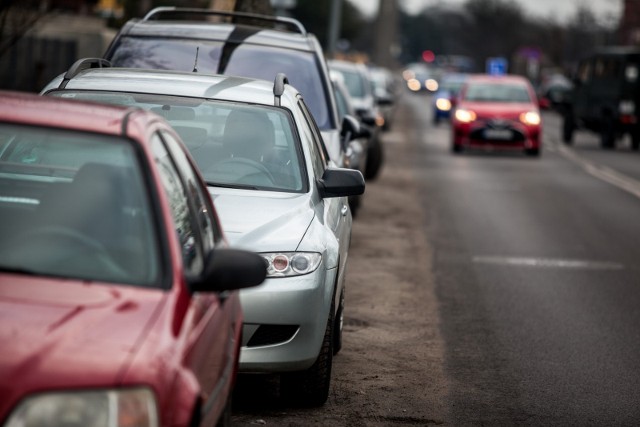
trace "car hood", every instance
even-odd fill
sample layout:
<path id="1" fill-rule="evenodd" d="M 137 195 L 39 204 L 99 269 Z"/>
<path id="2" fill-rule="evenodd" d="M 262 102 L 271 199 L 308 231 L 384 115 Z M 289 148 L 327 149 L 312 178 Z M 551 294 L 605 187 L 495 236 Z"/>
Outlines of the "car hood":
<path id="1" fill-rule="evenodd" d="M 37 391 L 89 387 L 108 387 L 117 385 L 119 376 L 124 370 L 133 356 L 154 312 L 164 298 L 164 292 L 132 287 L 90 283 L 81 281 L 44 278 L 0 273 L 0 379 L 0 419 L 8 405 L 25 395 Z"/>
<path id="2" fill-rule="evenodd" d="M 502 117 L 507 118 L 517 117 L 520 113 L 530 111 L 538 111 L 537 107 L 530 103 L 513 103 L 481 102 L 462 102 L 458 104 L 458 108 L 465 109 L 469 109 L 474 111 L 481 116 L 490 116 L 494 118 L 498 118 Z"/>
<path id="3" fill-rule="evenodd" d="M 259 252 L 288 251 L 295 251 L 303 238 L 314 216 L 309 194 L 287 193 L 220 188 L 216 187 L 209 187 L 223 229 L 230 244 L 237 247 Z"/>

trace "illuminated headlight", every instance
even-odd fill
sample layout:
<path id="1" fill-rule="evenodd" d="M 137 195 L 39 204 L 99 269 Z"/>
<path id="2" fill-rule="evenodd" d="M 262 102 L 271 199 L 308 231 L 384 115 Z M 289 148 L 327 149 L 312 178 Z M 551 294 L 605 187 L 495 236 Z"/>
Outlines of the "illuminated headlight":
<path id="1" fill-rule="evenodd" d="M 635 103 L 629 100 L 625 100 L 620 102 L 619 106 L 619 110 L 621 114 L 634 114 L 635 112 Z"/>
<path id="2" fill-rule="evenodd" d="M 541 122 L 541 118 L 540 116 L 537 112 L 531 111 L 530 112 L 522 113 L 519 118 L 522 123 L 529 125 L 539 125 Z"/>
<path id="3" fill-rule="evenodd" d="M 449 99 L 445 98 L 438 98 L 436 101 L 436 107 L 441 111 L 448 111 L 452 108 L 451 102 Z"/>
<path id="4" fill-rule="evenodd" d="M 437 81 L 433 79 L 427 79 L 425 82 L 425 86 L 428 90 L 433 92 L 437 91 L 437 90 L 439 86 Z"/>
<path id="5" fill-rule="evenodd" d="M 290 277 L 308 274 L 316 270 L 320 264 L 322 257 L 320 253 L 306 252 L 284 252 L 280 253 L 263 253 L 259 254 L 268 262 L 267 277 Z"/>
<path id="6" fill-rule="evenodd" d="M 419 91 L 421 88 L 421 82 L 414 78 L 412 78 L 407 81 L 407 85 L 409 89 L 415 92 L 415 91 Z"/>
<path id="7" fill-rule="evenodd" d="M 147 389 L 127 389 L 125 390 L 115 390 L 47 393 L 30 397 L 21 402 L 8 419 L 3 427 L 43 427 L 54 426 L 79 427 L 158 427 L 158 420 L 156 403 L 153 393 Z"/>
<path id="8" fill-rule="evenodd" d="M 457 120 L 463 123 L 470 123 L 476 120 L 477 116 L 476 113 L 470 110 L 461 109 L 457 109 L 455 113 L 455 116 Z"/>

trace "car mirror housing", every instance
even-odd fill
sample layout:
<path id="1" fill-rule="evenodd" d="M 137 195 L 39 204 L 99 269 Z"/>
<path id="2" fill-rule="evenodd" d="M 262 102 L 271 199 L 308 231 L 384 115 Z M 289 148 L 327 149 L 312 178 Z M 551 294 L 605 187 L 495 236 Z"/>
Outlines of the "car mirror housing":
<path id="1" fill-rule="evenodd" d="M 365 189 L 365 182 L 362 173 L 357 170 L 338 168 L 327 168 L 324 173 L 322 179 L 317 181 L 319 191 L 322 198 L 343 197 L 359 195 L 363 194 Z"/>
<path id="2" fill-rule="evenodd" d="M 191 290 L 194 292 L 220 292 L 241 289 L 260 285 L 266 278 L 267 270 L 267 266 L 263 258 L 257 254 L 248 251 L 225 248 L 219 248 L 212 251 L 206 262 L 205 269 L 200 279 L 191 282 Z"/>
<path id="3" fill-rule="evenodd" d="M 350 115 L 346 115 L 343 117 L 340 134 L 341 138 L 344 142 L 348 142 L 354 139 L 359 137 L 361 132 L 361 128 L 360 124 L 357 119 Z"/>

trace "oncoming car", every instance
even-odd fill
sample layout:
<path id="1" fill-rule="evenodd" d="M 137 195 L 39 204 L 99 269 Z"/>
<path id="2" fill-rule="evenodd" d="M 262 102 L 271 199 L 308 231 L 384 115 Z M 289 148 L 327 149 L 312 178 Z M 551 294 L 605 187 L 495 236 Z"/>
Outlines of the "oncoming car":
<path id="1" fill-rule="evenodd" d="M 0 92 L 0 319 L 0 379 L 0 417 L 6 426 L 165 426 L 224 425 L 229 421 L 231 393 L 237 369 L 242 317 L 237 289 L 262 283 L 267 268 L 259 255 L 226 248 L 226 243 L 204 183 L 174 131 L 159 117 L 139 109 L 127 109 Z"/>
<path id="2" fill-rule="evenodd" d="M 240 292 L 245 319 L 239 368 L 242 373 L 282 373 L 282 391 L 305 405 L 322 405 L 328 397 L 333 353 L 340 349 L 345 292 L 344 287 L 352 220 L 347 198 L 364 193 L 364 179 L 359 171 L 335 167 L 326 150 L 319 130 L 301 95 L 281 73 L 271 82 L 238 77 L 171 71 L 113 68 L 83 69 L 80 63 L 64 77 L 55 78 L 42 92 L 52 96 L 117 104 L 153 111 L 163 116 L 182 137 L 204 178 L 215 202 L 222 226 L 232 246 L 258 252 L 269 265 L 267 278 L 262 286 Z"/>
<path id="3" fill-rule="evenodd" d="M 452 123 L 452 150 L 456 153 L 468 148 L 488 148 L 524 150 L 528 155 L 537 156 L 541 149 L 541 118 L 535 93 L 530 83 L 525 78 L 518 76 L 504 76 L 474 75 L 467 79 L 460 92 Z"/>

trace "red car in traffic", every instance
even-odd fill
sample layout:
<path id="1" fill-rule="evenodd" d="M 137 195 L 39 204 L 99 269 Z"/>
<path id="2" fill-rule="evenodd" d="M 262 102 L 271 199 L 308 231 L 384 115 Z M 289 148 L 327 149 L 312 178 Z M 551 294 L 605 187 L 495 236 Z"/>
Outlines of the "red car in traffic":
<path id="1" fill-rule="evenodd" d="M 475 75 L 469 77 L 460 91 L 452 123 L 453 136 L 452 147 L 453 152 L 458 153 L 468 148 L 488 148 L 524 150 L 527 154 L 535 156 L 540 154 L 542 143 L 541 144 L 542 127 L 537 98 L 531 84 L 523 77 L 510 75 L 506 76 Z"/>
<path id="2" fill-rule="evenodd" d="M 259 255 L 227 248 L 209 193 L 180 139 L 162 118 L 142 110 L 96 105 L 8 92 L 0 94 L 0 422 L 5 426 L 177 426 L 210 425 L 229 420 L 230 400 L 241 340 L 242 316 L 237 289 L 262 283 L 267 268 Z"/>

